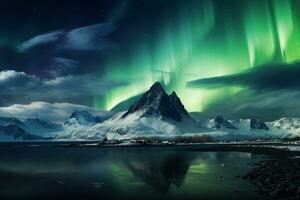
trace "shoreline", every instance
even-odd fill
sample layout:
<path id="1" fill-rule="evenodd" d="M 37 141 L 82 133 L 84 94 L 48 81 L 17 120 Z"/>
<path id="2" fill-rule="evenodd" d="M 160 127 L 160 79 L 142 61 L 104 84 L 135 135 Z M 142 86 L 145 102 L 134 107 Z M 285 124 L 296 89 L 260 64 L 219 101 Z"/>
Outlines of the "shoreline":
<path id="1" fill-rule="evenodd" d="M 248 173 L 242 179 L 247 181 L 256 186 L 256 192 L 274 199 L 282 199 L 293 200 L 300 199 L 300 160 L 299 156 L 293 158 L 289 157 L 283 158 L 282 156 L 280 159 L 276 158 L 269 160 L 260 161 L 257 166 Z"/>
<path id="2" fill-rule="evenodd" d="M 269 156 L 267 158 L 258 162 L 251 171 L 241 178 L 241 179 L 250 183 L 255 186 L 257 193 L 276 199 L 300 199 L 300 151 L 294 151 L 283 148 L 276 148 L 282 146 L 286 147 L 287 143 L 260 143 L 215 143 L 189 144 L 162 144 L 140 145 L 99 145 L 95 142 L 88 142 L 63 142 L 33 143 L 35 142 L 27 143 L 0 143 L 0 148 L 28 147 L 29 148 L 41 147 L 78 148 L 97 148 L 101 149 L 108 148 L 141 148 L 148 149 L 160 147 L 162 148 L 178 148 L 183 151 L 202 152 L 239 152 L 256 154 Z M 290 146 L 296 146 L 295 144 Z"/>
<path id="3" fill-rule="evenodd" d="M 57 142 L 0 142 L 0 148 L 26 147 L 32 148 L 47 147 L 79 148 L 137 148 L 180 148 L 185 151 L 214 152 L 231 152 L 242 152 L 258 154 L 274 157 L 300 156 L 300 145 L 296 144 L 290 144 L 282 142 L 243 142 L 221 143 L 217 143 L 213 142 L 207 143 L 186 143 L 170 144 L 166 143 L 152 144 L 132 144 L 128 143 L 114 144 L 101 144 L 97 141 L 61 141 Z M 298 150 L 291 150 L 286 147 L 296 147 Z"/>
<path id="4" fill-rule="evenodd" d="M 275 146 L 282 145 L 289 145 L 289 144 L 282 142 L 215 142 L 193 143 L 154 143 L 138 144 L 130 143 L 108 144 L 101 144 L 97 141 L 91 140 L 93 141 L 33 141 L 35 142 L 27 141 L 15 141 L 1 142 L 0 140 L 0 147 L 3 146 L 32 146 L 30 145 L 39 146 L 67 146 L 80 147 L 84 146 L 91 147 L 121 147 L 140 146 L 147 147 L 168 146 L 188 146 L 186 147 L 195 146 L 240 146 L 257 145 L 255 146 L 271 145 Z M 300 143 L 298 146 L 300 147 Z M 298 145 L 293 145 L 296 146 Z"/>

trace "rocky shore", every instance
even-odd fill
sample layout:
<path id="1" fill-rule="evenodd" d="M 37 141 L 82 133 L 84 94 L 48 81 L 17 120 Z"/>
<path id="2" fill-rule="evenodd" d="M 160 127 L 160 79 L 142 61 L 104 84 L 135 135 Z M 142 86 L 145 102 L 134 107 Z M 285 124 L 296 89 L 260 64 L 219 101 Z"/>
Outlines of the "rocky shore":
<path id="1" fill-rule="evenodd" d="M 257 186 L 257 192 L 268 196 L 274 199 L 289 199 L 293 200 L 300 199 L 300 158 L 296 157 L 292 158 L 276 158 L 269 160 L 265 160 L 258 164 L 257 168 L 253 169 L 250 173 L 242 178 L 249 181 Z"/>
<path id="2" fill-rule="evenodd" d="M 290 200 L 300 200 L 300 152 L 295 151 L 291 151 L 284 149 L 274 148 L 262 145 L 257 145 L 253 146 L 249 145 L 222 145 L 215 147 L 209 147 L 188 149 L 194 151 L 224 151 L 247 152 L 257 154 L 267 155 L 269 159 L 264 160 L 257 164 L 258 165 L 241 179 L 248 181 L 256 186 L 256 191 L 261 194 L 270 197 L 270 199 Z"/>

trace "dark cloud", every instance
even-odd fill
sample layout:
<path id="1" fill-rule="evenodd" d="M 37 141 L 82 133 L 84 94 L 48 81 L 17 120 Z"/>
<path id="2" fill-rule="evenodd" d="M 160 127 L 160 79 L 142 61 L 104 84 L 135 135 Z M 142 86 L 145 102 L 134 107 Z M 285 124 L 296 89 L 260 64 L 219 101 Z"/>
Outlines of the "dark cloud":
<path id="1" fill-rule="evenodd" d="M 300 63 L 295 63 L 293 64 L 270 65 L 254 67 L 241 73 L 230 75 L 215 77 L 207 78 L 191 81 L 187 83 L 188 87 L 216 88 L 224 87 L 229 86 L 242 86 L 253 89 L 258 90 L 265 89 L 269 90 L 286 89 L 300 89 Z"/>
<path id="2" fill-rule="evenodd" d="M 101 74 L 104 69 L 104 56 L 117 46 L 110 40 L 109 35 L 116 29 L 112 23 L 100 23 L 87 26 L 78 27 L 71 29 L 67 29 L 55 30 L 37 35 L 23 42 L 12 48 L 6 47 L 0 47 L 0 70 L 8 70 L 23 71 L 28 74 L 32 74 L 42 78 L 54 78 L 58 76 L 74 74 L 93 73 Z"/>
<path id="3" fill-rule="evenodd" d="M 52 32 L 51 32 L 39 35 L 32 38 L 27 41 L 24 42 L 17 47 L 20 52 L 23 52 L 31 49 L 35 47 L 51 43 L 56 42 L 65 35 L 63 31 L 54 31 Z"/>
<path id="4" fill-rule="evenodd" d="M 54 57 L 50 63 L 48 68 L 47 71 L 50 74 L 54 77 L 65 76 L 69 74 L 75 74 L 78 69 L 78 68 L 80 65 L 80 63 L 76 60 L 65 58 L 58 57 Z"/>
<path id="5" fill-rule="evenodd" d="M 114 25 L 111 23 L 103 23 L 101 24 L 96 24 L 94 25 L 77 28 L 70 31 L 66 34 L 66 39 L 63 43 L 61 47 L 63 50 L 80 51 L 101 51 L 104 49 L 113 45 L 107 38 L 108 37 L 110 33 L 112 33 L 114 29 Z"/>
<path id="6" fill-rule="evenodd" d="M 17 50 L 12 56 L 18 61 L 17 65 L 20 64 L 25 72 L 42 77 L 54 77 L 69 74 L 79 74 L 93 72 L 97 71 L 100 75 L 103 68 L 103 61 L 106 54 L 114 49 L 116 45 L 110 40 L 109 35 L 116 29 L 112 23 L 100 23 L 87 26 L 79 27 L 72 29 L 55 30 L 35 36 L 23 42 L 17 46 Z"/>
<path id="7" fill-rule="evenodd" d="M 0 71 L 0 99 L 2 99 L 2 105 L 11 105 L 17 103 L 29 103 L 33 101 L 37 101 L 62 102 L 66 101 L 67 102 L 78 103 L 88 105 L 92 105 L 93 97 L 102 95 L 108 91 L 116 87 L 122 86 L 127 84 L 126 82 L 98 79 L 97 77 L 90 75 L 80 75 L 72 76 L 74 75 L 63 76 L 51 79 L 42 79 L 37 77 L 33 75 L 29 75 L 23 72 L 18 72 L 11 70 L 5 71 Z"/>
<path id="8" fill-rule="evenodd" d="M 283 117 L 300 117 L 300 105 L 299 101 L 300 95 L 300 63 L 294 63 L 293 64 L 269 65 L 261 66 L 252 68 L 241 73 L 223 76 L 207 78 L 191 81 L 187 83 L 188 87 L 211 89 L 220 89 L 228 87 L 240 86 L 242 88 L 239 92 L 232 94 L 222 95 L 210 102 L 205 107 L 204 112 L 197 115 L 204 117 L 213 117 L 219 114 L 222 114 L 229 118 L 244 118 L 257 117 L 266 120 L 274 120 Z"/>
<path id="9" fill-rule="evenodd" d="M 88 26 L 80 27 L 70 30 L 59 30 L 50 32 L 35 36 L 27 41 L 24 42 L 18 46 L 19 51 L 23 52 L 46 45 L 47 44 L 51 44 L 56 43 L 50 47 L 54 48 L 57 53 L 64 51 L 100 51 L 111 45 L 106 37 L 114 30 L 114 26 L 110 23 L 99 23 L 101 24 L 96 24 Z"/>
<path id="10" fill-rule="evenodd" d="M 300 104 L 299 100 L 300 96 L 300 91 L 294 90 L 295 91 L 287 90 L 281 90 L 260 92 L 251 90 L 242 90 L 234 95 L 230 95 L 218 98 L 213 101 L 208 105 L 204 109 L 203 113 L 199 113 L 195 114 L 199 118 L 212 118 L 217 115 L 221 114 L 230 119 L 236 119 L 243 118 L 248 119 L 253 117 L 256 118 L 260 118 L 264 120 L 269 121 L 275 120 L 284 117 L 300 117 Z"/>

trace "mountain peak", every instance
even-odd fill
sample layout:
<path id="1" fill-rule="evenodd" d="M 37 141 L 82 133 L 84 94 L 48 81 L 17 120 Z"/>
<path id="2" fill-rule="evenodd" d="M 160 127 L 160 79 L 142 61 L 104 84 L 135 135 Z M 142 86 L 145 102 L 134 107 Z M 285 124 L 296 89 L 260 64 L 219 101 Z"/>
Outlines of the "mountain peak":
<path id="1" fill-rule="evenodd" d="M 237 129 L 236 127 L 227 120 L 223 117 L 225 116 L 219 115 L 218 114 L 214 120 L 214 127 L 218 129 L 222 128 L 222 127 L 230 129 Z"/>
<path id="2" fill-rule="evenodd" d="M 158 81 L 157 81 L 150 87 L 150 91 L 164 91 L 164 89 L 160 82 Z"/>
<path id="3" fill-rule="evenodd" d="M 174 90 L 171 94 L 171 96 L 177 96 L 176 92 Z"/>
<path id="4" fill-rule="evenodd" d="M 268 126 L 266 124 L 263 120 L 254 118 L 251 118 L 250 121 L 250 126 L 251 130 L 254 129 L 256 129 L 269 130 Z"/>
<path id="5" fill-rule="evenodd" d="M 180 100 L 178 96 L 174 90 L 169 96 L 170 99 L 177 100 L 179 99 Z"/>
<path id="6" fill-rule="evenodd" d="M 170 119 L 172 119 L 176 121 L 181 121 L 182 119 L 182 115 L 189 116 L 187 111 L 185 109 L 179 98 L 175 92 L 172 92 L 172 94 L 168 95 L 165 91 L 162 86 L 159 82 L 155 82 L 150 88 L 147 92 L 145 92 L 141 98 L 129 108 L 127 112 L 121 117 L 124 118 L 128 115 L 134 113 L 138 111 L 143 113 L 142 116 L 150 115 L 155 114 L 155 115 L 159 114 L 164 117 Z"/>
<path id="7" fill-rule="evenodd" d="M 73 124 L 72 119 L 76 121 L 78 122 L 76 123 L 83 124 L 90 124 L 97 123 L 96 118 L 95 116 L 87 111 L 74 111 L 69 118 L 70 119 L 66 121 L 65 124 L 68 125 Z"/>
<path id="8" fill-rule="evenodd" d="M 152 96 L 154 98 L 158 98 L 156 97 L 167 95 L 167 94 L 164 89 L 160 82 L 157 81 L 150 87 L 149 92 L 149 96 Z"/>

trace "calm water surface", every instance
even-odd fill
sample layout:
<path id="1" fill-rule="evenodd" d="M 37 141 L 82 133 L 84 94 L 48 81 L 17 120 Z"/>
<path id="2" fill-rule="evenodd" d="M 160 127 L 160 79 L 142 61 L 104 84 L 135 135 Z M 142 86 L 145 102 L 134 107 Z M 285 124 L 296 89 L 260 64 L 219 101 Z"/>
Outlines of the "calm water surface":
<path id="1" fill-rule="evenodd" d="M 254 192 L 254 187 L 239 177 L 244 175 L 252 169 L 255 164 L 266 157 L 249 153 L 227 152 L 199 152 L 185 151 L 183 147 L 141 147 L 103 148 L 81 147 L 0 147 L 0 199 L 71 199 L 150 199 L 265 199 Z"/>

